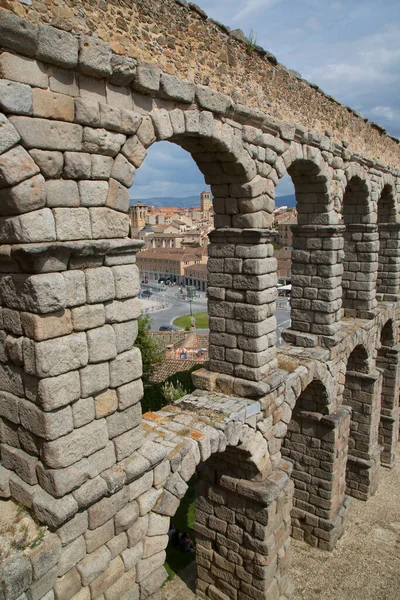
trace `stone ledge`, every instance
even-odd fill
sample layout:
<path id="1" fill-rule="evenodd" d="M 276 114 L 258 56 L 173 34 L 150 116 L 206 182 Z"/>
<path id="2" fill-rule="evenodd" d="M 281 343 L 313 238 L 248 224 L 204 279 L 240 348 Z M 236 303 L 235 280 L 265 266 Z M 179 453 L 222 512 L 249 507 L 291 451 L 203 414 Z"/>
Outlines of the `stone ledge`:
<path id="1" fill-rule="evenodd" d="M 67 270 L 68 261 L 72 257 L 86 258 L 91 257 L 129 254 L 136 253 L 142 248 L 144 241 L 133 239 L 101 239 L 97 240 L 87 240 L 9 245 L 4 245 L 0 252 L 0 267 L 3 263 L 8 270 L 11 263 L 25 271 L 36 273 L 59 271 Z"/>
<path id="2" fill-rule="evenodd" d="M 242 244 L 262 244 L 275 242 L 278 236 L 278 233 L 272 230 L 266 229 L 249 229 L 227 228 L 223 228 L 219 229 L 216 229 L 208 234 L 211 243 L 228 243 L 233 244 L 237 243 Z"/>

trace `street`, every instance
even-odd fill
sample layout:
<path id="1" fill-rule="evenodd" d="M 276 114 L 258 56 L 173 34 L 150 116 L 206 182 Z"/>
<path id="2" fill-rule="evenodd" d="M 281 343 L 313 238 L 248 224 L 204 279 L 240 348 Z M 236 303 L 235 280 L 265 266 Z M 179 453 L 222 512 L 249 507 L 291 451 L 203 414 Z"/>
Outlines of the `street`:
<path id="1" fill-rule="evenodd" d="M 189 301 L 183 300 L 179 291 L 180 285 L 170 286 L 166 286 L 162 289 L 160 285 L 154 281 L 150 281 L 149 284 L 141 284 L 142 290 L 150 289 L 154 292 L 151 298 L 156 306 L 157 302 L 164 303 L 170 303 L 169 308 L 150 312 L 152 324 L 152 331 L 158 331 L 161 326 L 170 326 L 176 317 L 189 314 L 190 310 L 190 306 Z M 286 305 L 281 298 L 276 312 L 277 324 L 278 347 L 284 342 L 281 338 L 281 331 L 290 326 L 290 311 L 286 308 L 279 308 Z M 205 292 L 197 292 L 201 297 L 192 301 L 192 313 L 207 311 L 207 298 Z M 197 333 L 208 333 L 209 329 L 201 329 Z M 146 308 L 150 305 L 146 300 Z"/>

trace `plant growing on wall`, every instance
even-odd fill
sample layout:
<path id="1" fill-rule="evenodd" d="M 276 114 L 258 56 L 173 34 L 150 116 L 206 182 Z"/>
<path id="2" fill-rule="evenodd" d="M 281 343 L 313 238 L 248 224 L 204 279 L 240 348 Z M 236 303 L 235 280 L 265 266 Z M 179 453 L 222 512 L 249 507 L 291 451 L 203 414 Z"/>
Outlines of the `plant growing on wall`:
<path id="1" fill-rule="evenodd" d="M 250 54 L 255 50 L 257 43 L 257 34 L 254 33 L 253 29 L 251 29 L 249 34 L 246 39 L 247 39 L 246 50 L 248 54 Z"/>

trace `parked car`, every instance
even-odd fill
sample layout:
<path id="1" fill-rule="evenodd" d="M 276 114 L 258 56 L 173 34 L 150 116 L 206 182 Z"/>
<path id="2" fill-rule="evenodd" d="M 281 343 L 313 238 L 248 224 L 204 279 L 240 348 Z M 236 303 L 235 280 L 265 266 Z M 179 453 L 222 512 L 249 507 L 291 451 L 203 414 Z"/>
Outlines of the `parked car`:
<path id="1" fill-rule="evenodd" d="M 142 292 L 142 296 L 146 296 L 149 297 L 153 295 L 153 292 L 150 290 L 146 290 Z"/>
<path id="2" fill-rule="evenodd" d="M 172 326 L 168 325 L 164 325 L 159 327 L 159 331 L 172 331 L 175 329 Z"/>

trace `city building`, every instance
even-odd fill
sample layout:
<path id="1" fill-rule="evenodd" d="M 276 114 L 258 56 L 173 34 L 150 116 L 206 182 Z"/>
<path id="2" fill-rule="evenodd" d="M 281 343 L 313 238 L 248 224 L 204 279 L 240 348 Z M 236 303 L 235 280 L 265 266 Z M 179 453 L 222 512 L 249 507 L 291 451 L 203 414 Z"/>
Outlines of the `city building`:
<path id="1" fill-rule="evenodd" d="M 186 249 L 184 248 L 165 248 L 143 249 L 137 255 L 137 265 L 140 271 L 140 275 L 141 279 L 154 280 L 165 279 L 169 279 L 176 283 L 186 285 L 185 267 L 202 263 L 206 265 L 207 257 L 203 247 Z"/>

